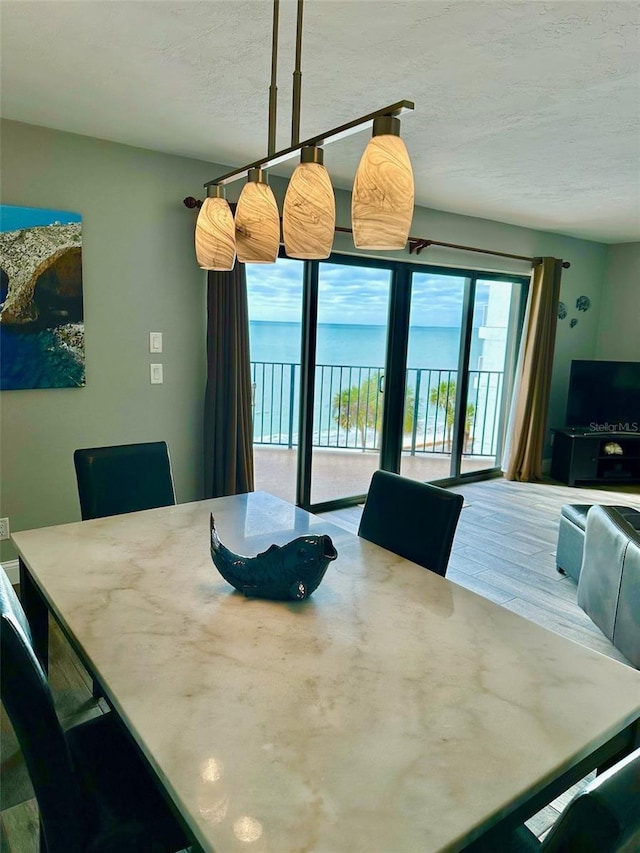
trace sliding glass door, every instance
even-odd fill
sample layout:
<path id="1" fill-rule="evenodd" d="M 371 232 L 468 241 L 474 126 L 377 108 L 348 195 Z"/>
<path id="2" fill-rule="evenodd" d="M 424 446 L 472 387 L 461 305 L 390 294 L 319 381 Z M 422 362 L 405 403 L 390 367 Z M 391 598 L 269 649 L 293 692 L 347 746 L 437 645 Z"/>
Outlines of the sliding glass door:
<path id="1" fill-rule="evenodd" d="M 466 278 L 455 275 L 417 272 L 412 274 L 402 451 L 400 470 L 402 475 L 425 481 L 439 480 L 452 476 L 452 443 L 455 418 L 459 360 L 462 336 L 463 312 Z"/>
<path id="2" fill-rule="evenodd" d="M 503 448 L 503 433 L 516 354 L 522 288 L 517 282 L 484 278 L 476 281 L 472 313 L 473 341 L 467 373 L 467 397 L 464 418 L 464 438 L 462 449 L 460 473 L 472 473 L 499 466 Z"/>
<path id="3" fill-rule="evenodd" d="M 279 258 L 276 264 L 267 266 L 252 264 L 246 265 L 249 317 L 255 482 L 257 488 L 292 502 L 296 501 L 297 455 L 298 448 L 300 369 L 302 323 L 303 262 L 286 258 Z"/>
<path id="4" fill-rule="evenodd" d="M 495 469 L 499 464 L 508 395 L 513 371 L 525 289 L 523 281 L 504 276 L 490 277 L 473 272 L 461 276 L 445 270 L 412 273 L 409 339 L 405 396 L 405 422 L 400 469 L 403 475 L 426 481 L 451 480 Z"/>
<path id="5" fill-rule="evenodd" d="M 256 486 L 312 510 L 358 502 L 366 494 L 373 471 L 382 468 L 424 481 L 453 481 L 497 469 L 502 450 L 502 438 L 528 279 L 496 274 L 333 255 L 327 262 L 303 262 L 280 257 L 275 266 L 247 266 L 249 303 Z"/>
<path id="6" fill-rule="evenodd" d="M 314 383 L 313 431 L 310 503 L 316 505 L 366 493 L 373 472 L 379 467 L 384 405 L 384 372 L 386 359 L 387 325 L 391 274 L 389 270 L 352 263 L 338 264 L 320 262 L 318 273 L 317 329 Z"/>

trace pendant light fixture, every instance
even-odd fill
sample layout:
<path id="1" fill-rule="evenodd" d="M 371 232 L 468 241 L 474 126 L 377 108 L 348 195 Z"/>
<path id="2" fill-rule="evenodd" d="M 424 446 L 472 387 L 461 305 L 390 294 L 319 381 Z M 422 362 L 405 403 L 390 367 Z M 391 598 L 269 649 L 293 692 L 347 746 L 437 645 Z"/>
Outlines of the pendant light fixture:
<path id="1" fill-rule="evenodd" d="M 352 224 L 354 244 L 359 249 L 394 250 L 403 249 L 406 245 L 413 216 L 414 202 L 414 183 L 410 159 L 405 145 L 400 136 L 400 120 L 393 116 L 384 116 L 374 120 L 372 137 L 363 154 L 355 176 L 352 197 Z"/>
<path id="2" fill-rule="evenodd" d="M 400 116 L 414 108 L 414 103 L 404 100 L 299 142 L 301 103 L 301 57 L 303 0 L 297 0 L 296 52 L 293 89 L 291 145 L 285 149 L 275 151 L 277 92 L 276 82 L 279 0 L 273 1 L 272 59 L 269 99 L 268 151 L 266 156 L 207 182 L 205 188 L 219 188 L 247 176 L 248 180 L 240 195 L 235 216 L 235 234 L 238 260 L 247 263 L 274 263 L 277 257 L 280 237 L 279 215 L 276 201 L 263 170 L 281 164 L 300 153 L 300 162 L 293 174 L 285 196 L 282 227 L 287 256 L 303 259 L 324 259 L 331 253 L 335 224 L 335 198 L 329 175 L 323 164 L 323 146 L 373 126 L 373 134 L 358 168 L 352 196 L 353 239 L 357 248 L 380 249 L 404 249 L 411 222 L 414 200 L 413 176 L 406 148 L 399 136 Z M 196 235 L 196 248 L 199 263 L 212 257 L 213 248 L 204 249 L 208 211 L 200 227 L 204 234 Z"/>
<path id="3" fill-rule="evenodd" d="M 237 204 L 235 220 L 236 241 L 238 260 L 247 263 L 274 263 L 277 257 L 280 241 L 280 222 L 279 213 L 275 197 L 261 169 L 249 169 L 247 182 L 242 190 Z"/>
<path id="4" fill-rule="evenodd" d="M 215 192 L 214 196 L 208 196 L 203 202 L 197 219 L 195 231 L 195 245 L 197 261 L 201 268 L 207 270 L 230 271 L 235 264 L 236 254 L 235 226 L 233 216 L 228 203 L 224 196 L 224 189 L 220 187 L 213 187 L 209 192 Z"/>
<path id="5" fill-rule="evenodd" d="M 296 168 L 289 182 L 284 201 L 282 225 L 285 251 L 289 257 L 301 259 L 324 259 L 330 255 L 333 242 L 335 223 L 335 198 L 329 175 L 323 164 L 323 150 L 315 146 L 302 148 L 300 164 Z"/>

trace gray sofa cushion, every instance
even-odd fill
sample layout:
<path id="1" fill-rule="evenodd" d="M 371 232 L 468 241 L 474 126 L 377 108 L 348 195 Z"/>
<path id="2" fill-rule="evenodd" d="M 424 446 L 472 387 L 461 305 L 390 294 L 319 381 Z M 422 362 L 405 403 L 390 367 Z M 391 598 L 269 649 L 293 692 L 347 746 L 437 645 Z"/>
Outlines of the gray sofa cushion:
<path id="1" fill-rule="evenodd" d="M 584 537 L 587 515 L 593 505 L 573 504 L 562 505 L 556 553 L 556 563 L 558 570 L 563 572 L 578 581 L 582 565 L 584 546 Z M 634 528 L 640 530 L 640 512 L 630 507 L 615 505 L 609 508 L 614 509 L 631 523 Z"/>
<path id="2" fill-rule="evenodd" d="M 614 507 L 596 505 L 588 512 L 585 536 L 584 556 L 578 586 L 578 603 L 611 641 L 636 667 L 640 668 L 640 513 L 630 509 L 623 515 Z"/>
<path id="3" fill-rule="evenodd" d="M 635 539 L 630 541 L 625 556 L 625 566 L 622 574 L 616 619 L 614 627 L 614 645 L 640 670 L 640 534 Z"/>
<path id="4" fill-rule="evenodd" d="M 561 507 L 561 517 L 567 518 L 569 520 L 584 531 L 586 526 L 586 520 L 588 512 L 591 508 L 593 504 L 584 505 L 566 504 Z"/>
<path id="5" fill-rule="evenodd" d="M 578 505 L 569 504 L 562 506 L 558 534 L 556 553 L 556 563 L 558 570 L 578 581 L 582 562 L 584 547 L 584 534 L 587 515 L 591 505 Z"/>
<path id="6" fill-rule="evenodd" d="M 622 516 L 636 531 L 640 531 L 640 511 L 631 507 L 621 506 L 612 506 L 611 508 L 616 510 L 618 514 Z"/>

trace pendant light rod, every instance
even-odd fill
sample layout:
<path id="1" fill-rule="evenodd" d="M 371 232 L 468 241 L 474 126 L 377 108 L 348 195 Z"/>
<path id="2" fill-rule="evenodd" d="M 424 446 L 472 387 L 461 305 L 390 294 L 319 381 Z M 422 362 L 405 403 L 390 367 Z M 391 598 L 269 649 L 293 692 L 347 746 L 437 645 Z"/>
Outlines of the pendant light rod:
<path id="1" fill-rule="evenodd" d="M 291 146 L 299 144 L 300 128 L 301 104 L 301 89 L 302 81 L 301 64 L 302 42 L 303 6 L 303 0 L 298 0 L 297 9 L 296 41 L 295 60 L 295 66 L 293 74 L 292 126 L 291 135 Z"/>
<path id="2" fill-rule="evenodd" d="M 276 149 L 277 89 L 277 65 L 278 43 L 279 15 L 279 0 L 274 0 L 273 5 L 272 44 L 271 75 L 269 91 L 268 126 L 268 156 L 273 155 Z"/>
<path id="3" fill-rule="evenodd" d="M 386 115 L 398 117 L 416 108 L 413 101 L 403 100 L 396 103 L 380 109 L 342 125 L 331 129 L 292 146 L 267 156 L 206 182 L 203 186 L 222 185 L 228 184 L 247 176 L 250 169 L 258 168 L 267 169 L 291 159 L 304 147 L 326 145 L 371 127 L 375 119 Z"/>

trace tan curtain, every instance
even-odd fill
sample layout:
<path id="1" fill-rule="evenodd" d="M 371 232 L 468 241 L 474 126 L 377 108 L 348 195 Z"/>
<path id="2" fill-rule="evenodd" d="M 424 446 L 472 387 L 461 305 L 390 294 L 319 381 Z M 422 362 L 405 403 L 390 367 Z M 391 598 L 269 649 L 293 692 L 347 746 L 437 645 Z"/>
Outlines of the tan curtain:
<path id="1" fill-rule="evenodd" d="M 557 313 L 563 260 L 547 257 L 534 267 L 528 301 L 515 386 L 503 470 L 506 479 L 526 482 L 542 480 L 542 460 L 549 400 L 557 320 Z"/>
<path id="2" fill-rule="evenodd" d="M 245 265 L 237 262 L 231 272 L 208 272 L 207 383 L 205 399 L 204 449 L 205 463 L 205 493 L 208 498 L 254 491 L 254 481 L 248 312 Z"/>

